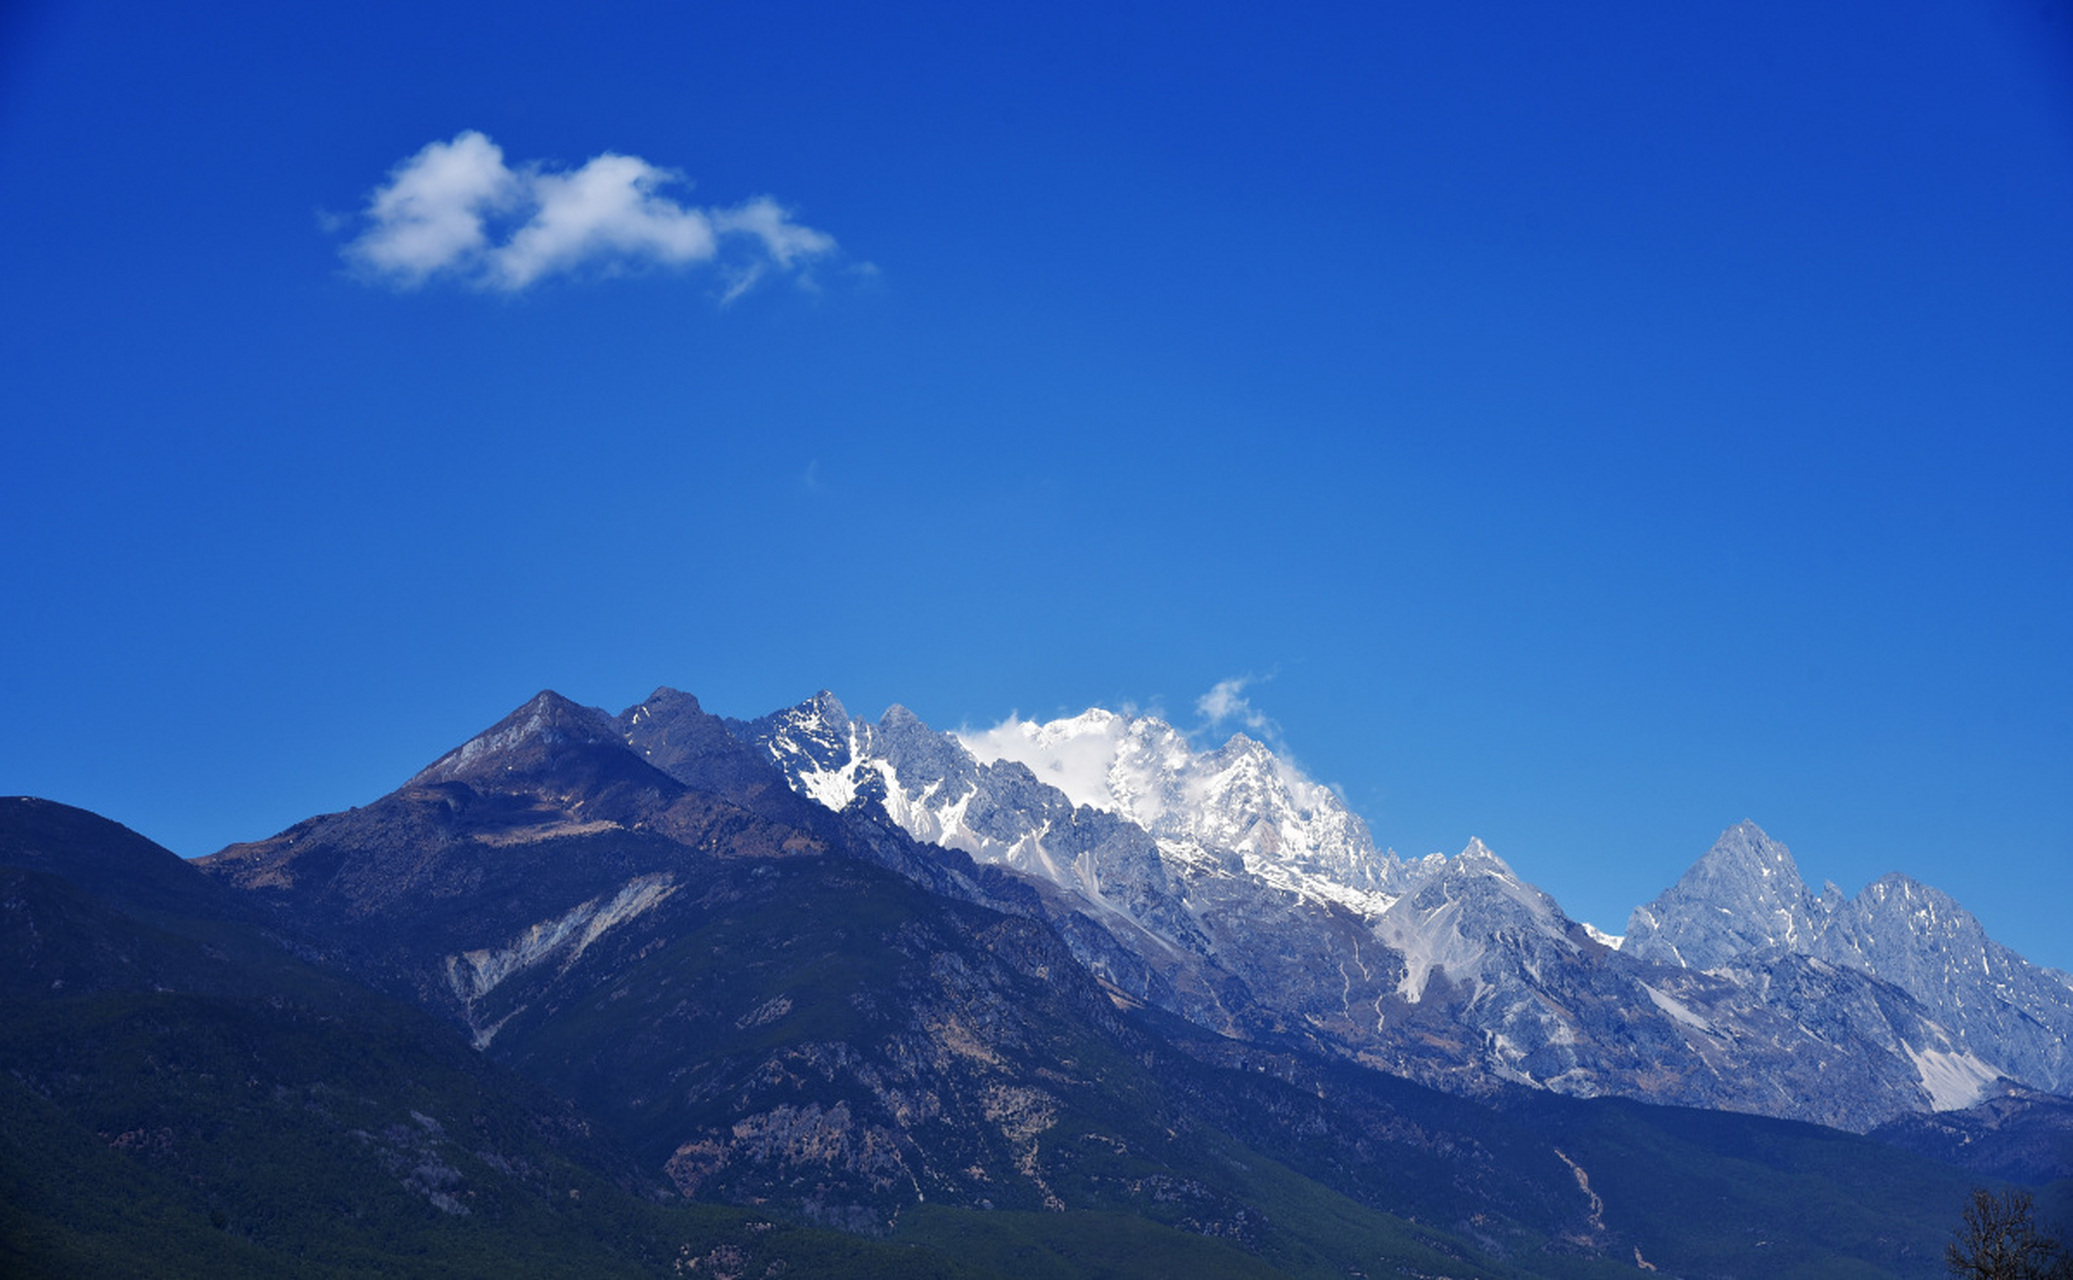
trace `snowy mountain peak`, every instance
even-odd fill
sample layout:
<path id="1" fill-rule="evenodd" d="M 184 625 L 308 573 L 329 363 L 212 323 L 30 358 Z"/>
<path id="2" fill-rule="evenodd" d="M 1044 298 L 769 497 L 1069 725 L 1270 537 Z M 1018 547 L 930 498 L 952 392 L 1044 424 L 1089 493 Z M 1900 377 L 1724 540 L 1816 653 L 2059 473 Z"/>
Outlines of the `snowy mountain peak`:
<path id="1" fill-rule="evenodd" d="M 1242 758 L 1257 761 L 1269 761 L 1273 759 L 1272 753 L 1264 744 L 1241 732 L 1232 735 L 1211 754 L 1214 758 L 1230 760 Z"/>
<path id="2" fill-rule="evenodd" d="M 1051 741 L 1064 741 L 1089 735 L 1106 736 L 1129 723 L 1128 718 L 1100 707 L 1091 707 L 1078 715 L 1032 726 L 1034 736 L 1040 740 Z"/>
<path id="3" fill-rule="evenodd" d="M 1888 877 L 1851 901 L 1835 888 L 1811 897 L 1789 850 L 1750 821 L 1733 826 L 1667 891 L 1635 914 L 1624 937 L 1576 923 L 1481 840 L 1406 863 L 1379 851 L 1341 799 L 1263 743 L 1242 733 L 1206 748 L 1160 717 L 1095 709 L 1042 723 L 1014 716 L 990 729 L 938 733 L 901 706 L 863 723 L 825 695 L 728 731 L 777 764 L 795 789 L 835 810 L 877 811 L 911 836 L 1048 883 L 1039 899 L 1078 958 L 1118 989 L 1220 1031 L 1294 1020 L 1347 1049 L 1430 1081 L 1508 1080 L 1576 1093 L 1629 1092 L 1656 1100 L 1763 1110 L 1778 1106 L 1762 1073 L 1781 1070 L 1794 1081 L 1786 1115 L 1868 1126 L 1902 1108 L 1965 1105 L 1996 1073 L 2060 1088 L 2072 1077 L 2073 978 L 2032 967 L 1997 945 L 1950 899 L 1903 877 Z M 1629 1042 L 1638 1034 L 1670 1069 L 1638 1074 Z M 1850 1052 L 1808 1067 L 1808 1045 Z"/>
<path id="4" fill-rule="evenodd" d="M 859 733 L 868 734 L 870 727 L 852 720 L 840 700 L 824 689 L 812 698 L 747 725 L 729 724 L 729 730 L 754 742 L 779 766 L 795 789 L 831 809 L 841 811 L 856 797 Z"/>
<path id="5" fill-rule="evenodd" d="M 1600 945 L 1613 950 L 1620 950 L 1625 940 L 1624 935 L 1617 935 L 1609 934 L 1588 922 L 1580 922 L 1587 936 Z"/>
<path id="6" fill-rule="evenodd" d="M 953 735 L 979 763 L 1009 760 L 1024 764 L 1040 781 L 1063 792 L 1072 803 L 1112 812 L 1120 812 L 1105 775 L 1118 750 L 1119 718 L 1095 708 L 1078 716 L 1042 723 L 1011 717 L 993 729 L 977 732 L 960 732 Z"/>
<path id="7" fill-rule="evenodd" d="M 1394 862 L 1377 851 L 1364 822 L 1346 808 L 1331 789 L 1310 779 L 1258 741 L 1238 733 L 1213 750 L 1197 751 L 1183 733 L 1155 715 L 1124 715 L 1094 707 L 1076 716 L 1042 723 L 1012 718 L 989 730 L 960 732 L 957 740 L 981 763 L 1017 761 L 1075 803 L 1124 817 L 1162 840 L 1238 854 L 1251 862 L 1278 865 L 1365 893 L 1386 889 L 1393 878 Z"/>
<path id="8" fill-rule="evenodd" d="M 1471 837 L 1468 844 L 1457 857 L 1462 864 L 1492 871 L 1509 876 L 1513 874 L 1512 869 L 1478 837 Z"/>

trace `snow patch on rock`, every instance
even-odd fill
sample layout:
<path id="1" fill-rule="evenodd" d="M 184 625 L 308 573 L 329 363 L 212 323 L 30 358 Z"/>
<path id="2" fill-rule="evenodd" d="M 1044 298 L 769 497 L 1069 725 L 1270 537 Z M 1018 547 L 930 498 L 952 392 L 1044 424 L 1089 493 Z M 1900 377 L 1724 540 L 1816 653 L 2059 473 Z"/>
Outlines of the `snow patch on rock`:
<path id="1" fill-rule="evenodd" d="M 1970 1052 L 1932 1049 L 1919 1050 L 1910 1045 L 1903 1046 L 1915 1066 L 1924 1090 L 1930 1096 L 1935 1111 L 1961 1110 L 1979 1103 L 1989 1088 L 2002 1074 Z"/>

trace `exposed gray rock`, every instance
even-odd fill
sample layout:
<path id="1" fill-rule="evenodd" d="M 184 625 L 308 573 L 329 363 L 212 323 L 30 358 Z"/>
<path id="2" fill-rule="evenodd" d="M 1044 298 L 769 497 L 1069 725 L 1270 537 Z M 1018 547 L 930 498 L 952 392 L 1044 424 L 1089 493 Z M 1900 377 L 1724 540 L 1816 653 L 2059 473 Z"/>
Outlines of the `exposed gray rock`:
<path id="1" fill-rule="evenodd" d="M 731 729 L 783 769 L 797 791 L 846 812 L 879 814 L 908 833 L 1019 873 L 1041 887 L 1047 917 L 1083 964 L 1121 991 L 1225 1033 L 1253 1039 L 1290 1037 L 1432 1084 L 1473 1095 L 1514 1082 L 1581 1096 L 1607 1094 L 1813 1120 L 1861 1130 L 1899 1115 L 1970 1103 L 2017 1060 L 1975 1051 L 1983 1034 L 1939 1021 L 1943 986 L 1895 981 L 1866 959 L 1816 946 L 1846 916 L 1840 895 L 1810 896 L 1787 849 L 1749 822 L 1730 830 L 1676 887 L 1636 914 L 1624 948 L 1609 948 L 1477 840 L 1453 859 L 1435 855 L 1407 864 L 1375 847 L 1365 825 L 1331 794 L 1243 735 L 1202 753 L 1161 720 L 1095 711 L 1045 725 L 1017 723 L 982 735 L 938 733 L 900 706 L 866 725 L 826 692 L 802 705 Z M 2042 1063 L 2065 1038 L 2046 1022 L 2028 1052 Z M 2049 1007 L 2048 987 L 2026 1007 Z"/>
<path id="2" fill-rule="evenodd" d="M 1636 908 L 1629 921 L 1622 950 L 1639 959 L 1701 969 L 1712 969 L 1734 958 L 1769 946 L 1801 951 L 1820 929 L 1816 907 L 1786 846 L 1769 838 L 1754 822 L 1745 821 L 1723 833 L 1713 847 L 1672 887 L 1650 904 Z"/>
<path id="3" fill-rule="evenodd" d="M 1912 1042 L 1903 1048 L 1935 1109 L 1970 1107 L 2002 1076 L 2056 1093 L 2073 1092 L 2073 977 L 2034 964 L 1988 937 L 1980 922 L 1945 893 L 1898 874 L 1882 877 L 1852 899 L 1830 884 L 1818 898 L 1809 894 L 1787 849 L 1746 821 L 1729 831 L 1674 887 L 1632 915 L 1623 951 L 1641 960 L 1758 975 L 1808 957 L 1867 976 L 1902 991 L 1945 1035 L 1945 1042 Z"/>

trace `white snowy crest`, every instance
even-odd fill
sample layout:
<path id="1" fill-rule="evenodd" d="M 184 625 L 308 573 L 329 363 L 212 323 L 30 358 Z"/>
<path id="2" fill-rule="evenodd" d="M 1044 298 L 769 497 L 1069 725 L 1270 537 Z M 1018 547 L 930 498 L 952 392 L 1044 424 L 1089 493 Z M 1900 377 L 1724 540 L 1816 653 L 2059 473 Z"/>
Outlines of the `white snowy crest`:
<path id="1" fill-rule="evenodd" d="M 1155 715 L 1128 716 L 1095 707 L 1076 716 L 1041 723 L 1012 716 L 992 728 L 954 735 L 980 763 L 1015 760 L 1074 802 L 1124 817 L 1162 840 L 1239 853 L 1255 875 L 1295 870 L 1363 893 L 1383 890 L 1391 877 L 1362 820 L 1345 808 L 1331 788 L 1316 782 L 1262 744 L 1239 733 L 1214 750 L 1198 751 L 1183 733 Z"/>

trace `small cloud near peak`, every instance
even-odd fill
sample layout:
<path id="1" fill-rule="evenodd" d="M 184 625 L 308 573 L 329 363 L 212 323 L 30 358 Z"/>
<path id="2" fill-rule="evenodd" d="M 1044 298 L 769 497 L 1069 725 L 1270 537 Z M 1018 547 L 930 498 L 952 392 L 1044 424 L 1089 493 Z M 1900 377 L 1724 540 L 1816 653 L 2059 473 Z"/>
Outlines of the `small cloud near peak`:
<path id="1" fill-rule="evenodd" d="M 1278 728 L 1272 720 L 1253 706 L 1243 692 L 1247 686 L 1262 682 L 1262 678 L 1248 675 L 1221 680 L 1196 701 L 1196 710 L 1204 719 L 1203 731 L 1211 731 L 1233 721 L 1246 728 L 1274 739 L 1278 738 Z"/>

